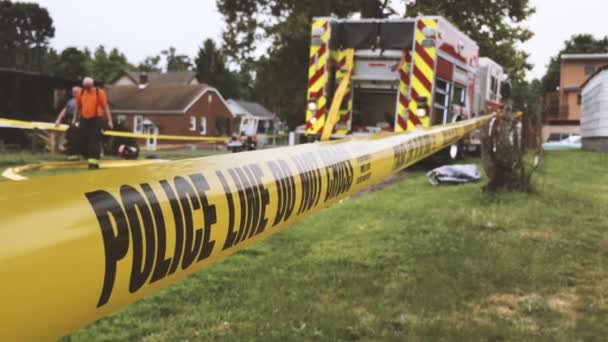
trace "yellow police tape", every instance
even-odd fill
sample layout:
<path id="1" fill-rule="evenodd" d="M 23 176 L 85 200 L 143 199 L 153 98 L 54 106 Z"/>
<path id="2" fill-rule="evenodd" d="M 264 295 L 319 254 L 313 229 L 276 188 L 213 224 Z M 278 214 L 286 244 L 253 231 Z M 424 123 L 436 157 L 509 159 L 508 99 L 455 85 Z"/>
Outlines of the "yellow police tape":
<path id="1" fill-rule="evenodd" d="M 147 139 L 154 138 L 160 140 L 188 141 L 203 142 L 225 142 L 229 139 L 226 137 L 197 137 L 191 136 L 169 135 L 157 134 L 159 135 L 145 134 L 108 130 L 103 133 L 106 136 L 121 137 L 141 139 Z M 0 118 L 0 127 L 11 128 L 34 129 L 63 132 L 67 131 L 68 125 L 56 125 L 52 123 L 42 122 L 34 122 L 10 119 Z"/>
<path id="2" fill-rule="evenodd" d="M 17 181 L 27 180 L 28 178 L 22 175 L 22 173 L 43 170 L 79 169 L 83 169 L 88 167 L 88 163 L 85 161 L 50 161 L 48 162 L 43 162 L 8 168 L 1 174 L 1 176 L 10 180 Z M 101 168 L 121 168 L 166 162 L 169 161 L 162 159 L 146 159 L 142 160 L 103 160 L 99 163 Z"/>
<path id="3" fill-rule="evenodd" d="M 117 310 L 279 231 L 288 225 L 367 187 L 456 142 L 467 133 L 488 123 L 495 116 L 486 116 L 444 126 L 418 130 L 411 133 L 388 134 L 243 153 L 237 158 L 230 154 L 203 158 L 132 167 L 127 172 L 115 169 L 32 179 L 27 182 L 0 183 L 0 292 L 2 299 L 0 310 L 0 341 L 34 341 L 55 339 Z"/>

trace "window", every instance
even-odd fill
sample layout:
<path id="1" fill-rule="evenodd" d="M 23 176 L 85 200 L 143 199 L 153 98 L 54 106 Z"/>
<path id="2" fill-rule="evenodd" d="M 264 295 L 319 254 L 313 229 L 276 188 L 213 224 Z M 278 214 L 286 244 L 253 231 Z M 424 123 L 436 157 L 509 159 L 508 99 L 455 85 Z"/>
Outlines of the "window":
<path id="1" fill-rule="evenodd" d="M 190 116 L 190 125 L 189 127 L 190 131 L 196 131 L 196 117 L 194 116 Z"/>
<path id="2" fill-rule="evenodd" d="M 116 123 L 119 125 L 124 125 L 126 122 L 126 115 L 117 115 L 116 118 Z"/>
<path id="3" fill-rule="evenodd" d="M 216 119 L 216 134 L 220 136 L 224 136 L 228 135 L 230 126 L 230 120 L 226 118 L 219 117 L 217 118 Z"/>
<path id="4" fill-rule="evenodd" d="M 595 69 L 594 65 L 587 64 L 589 65 L 585 65 L 585 75 L 589 76 L 594 74 L 595 73 Z"/>
<path id="5" fill-rule="evenodd" d="M 465 106 L 466 102 L 466 90 L 464 87 L 457 85 L 454 86 L 453 100 L 453 104 L 461 106 Z"/>
<path id="6" fill-rule="evenodd" d="M 499 83 L 497 78 L 493 76 L 491 76 L 490 92 L 490 96 L 489 100 L 494 101 L 498 101 L 499 87 Z"/>
<path id="7" fill-rule="evenodd" d="M 271 133 L 272 125 L 272 121 L 268 120 L 263 120 L 265 121 L 259 121 L 258 124 L 257 134 L 269 134 Z"/>
<path id="8" fill-rule="evenodd" d="M 143 133 L 143 120 L 144 122 L 143 116 L 137 115 L 133 117 L 133 129 L 134 133 Z"/>
<path id="9" fill-rule="evenodd" d="M 200 128 L 200 135 L 206 135 L 207 133 L 207 122 L 206 117 L 202 117 L 201 119 Z"/>
<path id="10" fill-rule="evenodd" d="M 578 94 L 577 99 L 577 104 L 580 105 L 581 105 L 582 101 L 582 95 L 580 94 Z"/>

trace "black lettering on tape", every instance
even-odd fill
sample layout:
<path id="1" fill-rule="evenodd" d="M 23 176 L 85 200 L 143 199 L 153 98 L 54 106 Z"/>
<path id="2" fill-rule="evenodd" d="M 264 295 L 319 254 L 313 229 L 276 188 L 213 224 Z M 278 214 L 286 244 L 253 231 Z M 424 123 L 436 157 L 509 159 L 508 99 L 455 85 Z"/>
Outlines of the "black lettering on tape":
<path id="1" fill-rule="evenodd" d="M 295 206 L 296 191 L 295 182 L 288 165 L 284 160 L 275 161 L 271 161 L 267 163 L 274 177 L 277 190 L 278 202 L 278 208 L 273 222 L 273 226 L 277 226 L 278 224 L 288 220 L 292 214 Z"/>
<path id="2" fill-rule="evenodd" d="M 268 189 L 265 188 L 263 182 L 263 173 L 260 167 L 254 164 L 249 167 L 249 170 L 252 174 L 254 181 L 257 185 L 259 197 L 258 199 L 259 201 L 258 205 L 259 211 L 259 220 L 256 221 L 255 231 L 255 235 L 260 234 L 265 231 L 268 221 L 266 217 L 266 208 L 270 201 Z M 254 235 L 251 233 L 250 237 Z"/>
<path id="3" fill-rule="evenodd" d="M 201 209 L 197 194 L 194 189 L 186 179 L 178 176 L 174 178 L 174 182 L 181 205 L 184 221 L 185 234 L 184 241 L 184 250 L 181 265 L 182 270 L 187 269 L 197 258 L 199 254 L 202 242 L 202 230 L 198 229 L 194 232 L 193 219 L 193 212 Z"/>
<path id="4" fill-rule="evenodd" d="M 172 275 L 176 270 L 181 261 L 184 239 L 184 227 L 182 214 L 179 202 L 171 186 L 167 181 L 163 180 L 160 183 L 170 204 L 174 220 L 175 226 L 175 245 L 173 259 L 168 275 Z"/>
<path id="5" fill-rule="evenodd" d="M 393 151 L 393 171 L 396 170 L 401 169 L 399 168 L 403 165 L 403 161 L 404 157 L 403 158 L 404 151 L 403 144 L 399 144 L 392 147 Z"/>
<path id="6" fill-rule="evenodd" d="M 124 184 L 120 189 L 120 194 L 121 198 L 129 224 L 133 252 L 132 265 L 129 287 L 129 292 L 134 293 L 144 285 L 151 273 L 153 267 L 155 256 L 155 234 L 151 212 L 143 196 L 134 188 Z M 145 251 L 142 231 L 142 226 L 145 232 Z"/>
<path id="7" fill-rule="evenodd" d="M 298 214 L 301 214 L 309 210 L 317 205 L 320 199 L 322 184 L 322 178 L 320 169 L 313 153 L 306 153 L 299 156 L 292 157 L 292 159 L 296 165 L 301 181 L 302 193 L 300 206 L 298 210 Z"/>
<path id="8" fill-rule="evenodd" d="M 246 222 L 248 214 L 248 208 L 246 204 L 246 199 L 244 190 L 244 186 L 241 182 L 238 175 L 234 169 L 229 169 L 228 171 L 234 183 L 236 184 L 239 200 L 240 215 L 239 228 L 234 243 L 235 244 L 239 242 L 246 225 Z"/>
<path id="9" fill-rule="evenodd" d="M 246 198 L 245 205 L 247 208 L 248 214 L 245 226 L 242 232 L 239 232 L 239 237 L 238 241 L 241 242 L 247 239 L 250 232 L 255 224 L 259 218 L 257 204 L 258 204 L 256 191 L 254 183 L 248 178 L 247 173 L 244 168 L 234 168 L 239 176 L 240 177 L 245 188 L 245 192 Z"/>
<path id="10" fill-rule="evenodd" d="M 210 190 L 210 186 L 202 174 L 192 174 L 190 178 L 197 192 L 198 198 L 201 204 L 204 222 L 202 247 L 197 262 L 208 258 L 211 254 L 215 245 L 215 241 L 211 239 L 211 233 L 212 225 L 217 224 L 217 214 L 215 205 L 210 205 L 207 197 L 206 192 Z"/>
<path id="11" fill-rule="evenodd" d="M 228 233 L 224 247 L 226 249 L 246 240 L 264 231 L 268 222 L 266 215 L 266 208 L 270 201 L 268 190 L 263 186 L 263 172 L 259 166 L 253 164 L 242 168 L 234 168 L 227 170 L 230 176 L 236 185 L 238 190 L 241 215 L 238 232 L 234 228 L 235 225 L 232 216 L 230 219 Z M 219 172 L 217 172 L 219 178 L 223 185 L 225 191 L 230 193 L 230 188 L 223 175 Z M 232 196 L 229 200 L 229 207 L 233 205 Z"/>
<path id="12" fill-rule="evenodd" d="M 129 231 L 126 216 L 119 202 L 110 193 L 100 190 L 85 194 L 97 218 L 100 228 L 104 245 L 105 259 L 105 268 L 103 284 L 97 307 L 101 307 L 107 303 L 111 295 L 116 276 L 118 261 L 122 259 L 127 255 L 129 244 Z M 116 229 L 113 228 L 110 215 L 116 223 Z"/>
<path id="13" fill-rule="evenodd" d="M 227 234 L 224 245 L 222 249 L 225 250 L 233 246 L 235 243 L 237 237 L 237 233 L 235 230 L 235 208 L 233 196 L 230 188 L 225 177 L 220 171 L 216 171 L 216 174 L 218 177 L 225 193 L 228 205 L 228 227 Z"/>
<path id="14" fill-rule="evenodd" d="M 162 211 L 157 198 L 149 184 L 143 184 L 141 185 L 148 202 L 150 205 L 154 218 L 156 230 L 157 252 L 155 265 L 150 282 L 151 284 L 165 277 L 169 269 L 171 262 L 171 258 L 166 258 L 166 227 Z"/>
<path id="15" fill-rule="evenodd" d="M 334 148 L 334 149 L 323 151 L 320 154 L 326 166 L 325 168 L 328 184 L 324 201 L 326 202 L 335 198 L 349 191 L 352 186 L 354 179 L 354 170 L 350 159 L 343 159 L 349 157 L 348 152 L 344 149 Z"/>
<path id="16" fill-rule="evenodd" d="M 115 285 L 118 264 L 128 253 L 132 245 L 132 261 L 128 292 L 134 293 L 143 287 L 148 279 L 153 283 L 175 272 L 182 259 L 181 268 L 185 270 L 196 261 L 200 261 L 210 256 L 215 242 L 211 240 L 211 227 L 217 220 L 215 205 L 209 205 L 205 192 L 210 188 L 204 177 L 198 173 L 189 177 L 192 182 L 182 177 L 175 177 L 174 184 L 177 191 L 177 197 L 170 183 L 164 180 L 160 183 L 171 206 L 176 228 L 176 243 L 173 258 L 166 258 L 166 225 L 158 199 L 150 185 L 146 183 L 140 185 L 141 191 L 129 185 L 120 186 L 120 201 L 107 192 L 101 190 L 85 194 L 94 211 L 100 226 L 105 252 L 105 268 L 104 281 L 97 307 L 105 305 L 108 301 Z M 193 216 L 199 211 L 204 221 L 203 227 L 195 230 Z M 114 229 L 111 217 L 117 225 Z M 186 230 L 184 235 L 184 221 Z M 184 237 L 186 242 L 184 251 Z"/>

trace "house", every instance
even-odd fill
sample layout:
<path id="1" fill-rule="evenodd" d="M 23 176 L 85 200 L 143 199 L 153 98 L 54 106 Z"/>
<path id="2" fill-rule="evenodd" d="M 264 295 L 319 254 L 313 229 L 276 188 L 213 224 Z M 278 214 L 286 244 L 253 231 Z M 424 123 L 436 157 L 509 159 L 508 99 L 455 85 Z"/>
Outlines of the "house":
<path id="1" fill-rule="evenodd" d="M 543 141 L 546 141 L 549 136 L 553 133 L 580 134 L 581 106 L 581 85 L 601 67 L 608 64 L 608 54 L 565 54 L 561 56 L 560 79 L 560 87 L 553 92 L 546 93 L 544 101 L 546 110 L 545 121 L 543 127 Z"/>
<path id="2" fill-rule="evenodd" d="M 148 80 L 155 79 L 147 84 L 144 76 L 137 84 L 126 84 L 123 76 L 113 85 L 106 88 L 110 107 L 117 125 L 132 132 L 158 134 L 188 136 L 226 136 L 232 129 L 232 115 L 225 100 L 217 89 L 205 84 L 199 84 L 185 77 L 162 74 Z"/>
<path id="3" fill-rule="evenodd" d="M 153 86 L 170 85 L 199 85 L 200 83 L 196 77 L 196 72 L 192 71 L 162 72 L 148 72 L 126 71 L 120 78 L 113 83 L 113 85 L 122 86 L 137 86 L 141 84 L 145 84 Z"/>
<path id="4" fill-rule="evenodd" d="M 588 150 L 608 152 L 608 66 L 603 66 L 581 86 L 582 92 L 582 111 L 581 122 L 582 140 L 583 148 Z"/>
<path id="5" fill-rule="evenodd" d="M 275 123 L 278 123 L 277 117 L 271 112 L 259 103 L 240 100 L 229 99 L 227 102 L 229 108 L 234 118 L 240 122 L 241 128 L 245 128 L 251 125 L 251 123 L 256 122 L 256 127 L 255 132 L 251 132 L 251 134 L 273 134 L 275 127 Z M 241 131 L 246 131 L 245 129 L 241 129 Z"/>
<path id="6" fill-rule="evenodd" d="M 284 128 L 283 124 L 275 114 L 271 112 L 259 103 L 230 99 L 227 102 L 230 109 L 235 120 L 235 125 L 236 133 L 243 134 L 247 136 L 256 136 L 258 144 L 262 146 L 270 143 L 271 137 L 275 144 L 277 135 L 281 133 Z"/>

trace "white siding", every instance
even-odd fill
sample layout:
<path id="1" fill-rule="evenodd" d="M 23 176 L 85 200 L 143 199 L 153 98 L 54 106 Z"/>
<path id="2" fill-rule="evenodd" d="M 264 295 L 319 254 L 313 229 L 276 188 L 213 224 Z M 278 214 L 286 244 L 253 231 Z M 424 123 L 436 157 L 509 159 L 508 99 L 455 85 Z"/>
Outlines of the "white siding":
<path id="1" fill-rule="evenodd" d="M 492 91 L 491 86 L 491 77 L 494 77 L 499 82 L 497 91 L 498 101 L 499 103 L 501 101 L 500 94 L 501 87 L 500 83 L 502 82 L 504 75 L 502 67 L 492 60 L 486 57 L 481 57 L 479 60 L 479 64 L 476 77 L 476 89 L 473 110 L 476 114 L 486 110 L 486 101 L 492 100 L 490 95 Z"/>
<path id="2" fill-rule="evenodd" d="M 608 137 L 608 69 L 597 75 L 589 82 L 585 86 L 582 91 L 582 105 L 581 130 L 583 138 L 600 137 Z"/>

